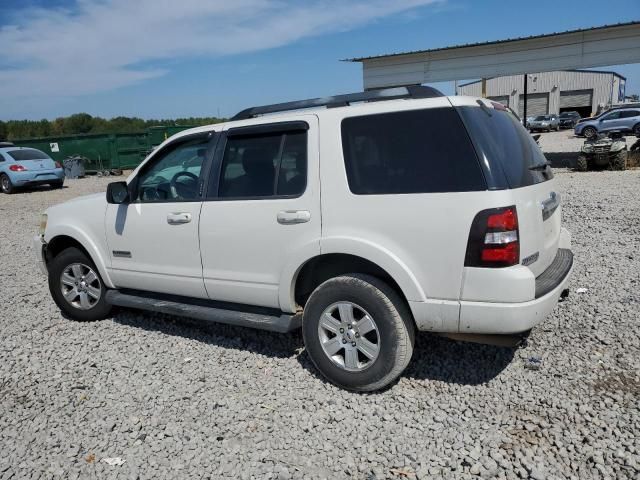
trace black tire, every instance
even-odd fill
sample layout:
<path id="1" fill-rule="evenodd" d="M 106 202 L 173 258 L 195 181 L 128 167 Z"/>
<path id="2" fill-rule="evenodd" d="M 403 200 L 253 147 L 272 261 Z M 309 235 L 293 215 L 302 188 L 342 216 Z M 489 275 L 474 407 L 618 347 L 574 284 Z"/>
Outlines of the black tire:
<path id="1" fill-rule="evenodd" d="M 50 292 L 56 304 L 67 317 L 77 321 L 94 321 L 106 318 L 109 314 L 112 307 L 105 301 L 106 288 L 95 265 L 89 257 L 82 251 L 73 247 L 64 250 L 51 260 L 48 265 L 48 282 Z M 95 303 L 89 308 L 85 309 L 74 305 L 64 298 L 62 276 L 64 271 L 74 264 L 81 264 L 91 269 L 97 278 L 97 282 L 91 282 L 94 289 L 99 289 L 100 293 L 99 297 Z M 78 303 L 80 303 L 80 298 L 78 293 Z"/>
<path id="2" fill-rule="evenodd" d="M 560 127 L 558 124 L 555 129 L 557 132 L 560 131 Z"/>
<path id="3" fill-rule="evenodd" d="M 15 188 L 12 183 L 9 177 L 5 174 L 1 174 L 0 177 L 0 189 L 3 193 L 7 194 L 11 194 L 15 192 Z"/>
<path id="4" fill-rule="evenodd" d="M 413 351 L 415 328 L 411 314 L 405 303 L 395 291 L 384 282 L 372 276 L 361 274 L 348 274 L 328 280 L 315 289 L 305 306 L 303 317 L 303 335 L 306 349 L 312 361 L 324 377 L 335 385 L 348 390 L 361 392 L 378 390 L 387 386 L 399 377 L 410 361 Z M 339 302 L 350 302 L 363 309 L 374 319 L 377 330 L 375 334 L 379 347 L 377 357 L 361 371 L 349 371 L 335 363 L 323 349 L 319 329 L 320 321 L 324 312 Z M 343 334 L 335 332 L 338 340 L 349 332 Z M 346 363 L 346 349 L 342 353 Z M 356 352 L 356 358 L 360 358 L 360 353 Z M 365 363 L 370 360 L 363 357 Z"/>
<path id="5" fill-rule="evenodd" d="M 640 123 L 639 123 L 635 125 L 632 130 L 633 134 L 637 136 L 640 136 Z"/>
<path id="6" fill-rule="evenodd" d="M 51 184 L 51 188 L 56 189 L 58 189 L 63 188 L 64 182 L 65 181 L 57 181 L 59 182 L 54 182 Z"/>
<path id="7" fill-rule="evenodd" d="M 588 138 L 592 138 L 596 136 L 597 134 L 597 130 L 593 127 L 589 126 L 589 127 L 584 128 L 583 132 L 582 132 L 585 137 Z"/>
<path id="8" fill-rule="evenodd" d="M 576 166 L 576 170 L 581 171 L 587 171 L 588 169 L 588 160 L 586 156 L 584 155 L 579 155 L 577 159 Z"/>
<path id="9" fill-rule="evenodd" d="M 612 170 L 625 170 L 627 161 L 627 150 L 622 150 L 616 154 L 613 158 L 610 163 Z"/>

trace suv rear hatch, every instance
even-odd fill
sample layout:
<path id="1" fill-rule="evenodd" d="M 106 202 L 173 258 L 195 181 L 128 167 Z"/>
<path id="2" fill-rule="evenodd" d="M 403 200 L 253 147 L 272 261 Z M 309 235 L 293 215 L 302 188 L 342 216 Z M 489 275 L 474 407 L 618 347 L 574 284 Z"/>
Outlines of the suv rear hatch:
<path id="1" fill-rule="evenodd" d="M 556 255 L 560 238 L 561 224 L 560 198 L 551 168 L 539 147 L 528 132 L 523 127 L 517 117 L 500 104 L 488 101 L 451 98 L 461 117 L 477 152 L 484 170 L 489 190 L 510 190 L 516 207 L 518 220 L 520 249 L 520 263 L 529 268 L 536 277 L 545 271 L 553 261 Z"/>

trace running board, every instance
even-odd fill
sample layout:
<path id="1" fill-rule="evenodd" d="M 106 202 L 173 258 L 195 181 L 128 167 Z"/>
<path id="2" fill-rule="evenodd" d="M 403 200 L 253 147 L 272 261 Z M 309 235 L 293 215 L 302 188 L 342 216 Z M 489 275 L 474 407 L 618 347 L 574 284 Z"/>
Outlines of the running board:
<path id="1" fill-rule="evenodd" d="M 286 333 L 299 328 L 301 324 L 301 315 L 279 313 L 273 310 L 274 314 L 266 313 L 258 313 L 259 308 L 249 307 L 253 312 L 226 309 L 210 305 L 215 303 L 204 300 L 194 299 L 183 299 L 183 297 L 163 296 L 172 300 L 161 299 L 157 294 L 146 294 L 142 292 L 126 293 L 116 290 L 107 290 L 105 298 L 107 302 L 116 306 L 145 310 L 192 318 L 200 320 L 258 329 L 281 333 Z"/>

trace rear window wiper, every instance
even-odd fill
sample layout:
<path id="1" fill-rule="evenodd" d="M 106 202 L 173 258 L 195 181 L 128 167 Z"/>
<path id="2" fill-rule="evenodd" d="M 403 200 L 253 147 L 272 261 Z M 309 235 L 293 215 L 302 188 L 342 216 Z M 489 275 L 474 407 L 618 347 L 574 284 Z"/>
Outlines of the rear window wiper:
<path id="1" fill-rule="evenodd" d="M 549 166 L 551 166 L 551 163 L 547 161 L 542 163 L 541 163 L 528 167 L 530 171 L 531 170 L 543 170 L 547 168 Z"/>

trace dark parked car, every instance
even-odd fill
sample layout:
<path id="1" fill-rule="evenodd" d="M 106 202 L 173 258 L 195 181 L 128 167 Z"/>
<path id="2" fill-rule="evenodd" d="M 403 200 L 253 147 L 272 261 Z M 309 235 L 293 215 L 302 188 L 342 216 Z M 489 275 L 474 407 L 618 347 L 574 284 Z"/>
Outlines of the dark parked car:
<path id="1" fill-rule="evenodd" d="M 560 127 L 563 128 L 574 128 L 576 124 L 577 124 L 581 117 L 579 113 L 575 111 L 569 111 L 560 113 L 559 119 Z"/>

